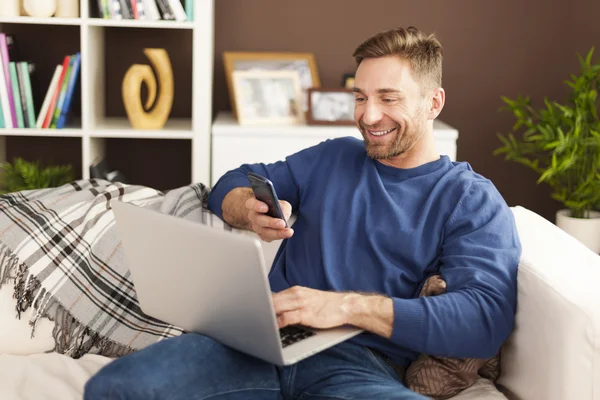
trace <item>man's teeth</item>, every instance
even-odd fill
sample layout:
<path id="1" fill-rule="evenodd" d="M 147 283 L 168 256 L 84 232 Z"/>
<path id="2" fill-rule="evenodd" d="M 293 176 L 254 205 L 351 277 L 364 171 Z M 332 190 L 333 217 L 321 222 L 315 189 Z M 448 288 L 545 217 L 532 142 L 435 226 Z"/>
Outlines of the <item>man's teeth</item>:
<path id="1" fill-rule="evenodd" d="M 370 133 L 376 136 L 381 136 L 389 133 L 393 131 L 396 128 L 393 128 L 388 130 L 382 131 L 374 131 L 370 130 Z"/>

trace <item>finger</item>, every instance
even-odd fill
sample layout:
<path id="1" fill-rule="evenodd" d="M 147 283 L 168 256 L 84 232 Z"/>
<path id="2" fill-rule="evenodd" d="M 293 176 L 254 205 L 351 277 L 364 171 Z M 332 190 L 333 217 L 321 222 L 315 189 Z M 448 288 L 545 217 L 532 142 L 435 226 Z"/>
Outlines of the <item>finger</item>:
<path id="1" fill-rule="evenodd" d="M 280 200 L 280 204 L 283 214 L 287 220 L 288 219 L 289 219 L 292 213 L 292 207 L 290 203 L 284 200 Z"/>
<path id="2" fill-rule="evenodd" d="M 278 315 L 283 313 L 300 309 L 301 305 L 299 301 L 295 298 L 290 296 L 283 293 L 279 293 L 273 296 L 273 303 L 275 314 Z"/>
<path id="3" fill-rule="evenodd" d="M 268 207 L 266 203 L 263 202 L 258 200 L 254 197 L 253 197 L 246 199 L 245 205 L 247 209 L 254 211 L 258 213 L 264 213 L 268 211 Z"/>
<path id="4" fill-rule="evenodd" d="M 293 230 L 289 228 L 283 229 L 276 229 L 268 228 L 257 226 L 253 226 L 252 230 L 253 229 L 263 240 L 268 241 L 276 240 L 285 239 L 289 238 L 293 236 Z"/>
<path id="5" fill-rule="evenodd" d="M 258 225 L 262 227 L 266 227 L 276 229 L 285 229 L 285 222 L 278 218 L 274 218 L 267 215 L 253 212 L 252 218 L 251 220 Z"/>
<path id="6" fill-rule="evenodd" d="M 285 312 L 277 317 L 277 322 L 280 329 L 286 326 L 293 325 L 302 324 L 302 314 L 300 310 L 295 310 L 293 311 Z"/>
<path id="7" fill-rule="evenodd" d="M 305 304 L 305 300 L 306 296 L 304 293 L 304 288 L 300 286 L 293 286 L 293 287 L 286 289 L 272 295 L 272 298 L 275 309 L 276 314 L 296 309 L 304 308 Z"/>

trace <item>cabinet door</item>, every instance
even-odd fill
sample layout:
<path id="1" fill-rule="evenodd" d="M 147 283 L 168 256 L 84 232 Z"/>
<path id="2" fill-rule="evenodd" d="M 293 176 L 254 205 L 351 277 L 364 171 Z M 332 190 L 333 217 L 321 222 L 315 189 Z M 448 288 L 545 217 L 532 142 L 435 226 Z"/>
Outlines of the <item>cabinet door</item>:
<path id="1" fill-rule="evenodd" d="M 285 159 L 285 157 L 308 147 L 316 145 L 329 138 L 325 136 L 297 137 L 252 136 L 247 138 L 238 136 L 213 136 L 212 141 L 212 185 L 214 185 L 221 176 L 227 172 L 240 166 L 247 163 L 271 163 Z"/>

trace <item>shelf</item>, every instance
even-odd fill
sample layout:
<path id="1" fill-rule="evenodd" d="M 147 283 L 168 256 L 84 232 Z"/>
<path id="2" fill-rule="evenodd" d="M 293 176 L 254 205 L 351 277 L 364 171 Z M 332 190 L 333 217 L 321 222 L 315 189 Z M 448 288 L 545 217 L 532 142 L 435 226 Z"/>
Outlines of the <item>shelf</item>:
<path id="1" fill-rule="evenodd" d="M 168 120 L 164 128 L 159 130 L 139 130 L 133 129 L 126 118 L 105 118 L 97 123 L 90 131 L 90 137 L 95 138 L 127 138 L 150 139 L 192 139 L 193 135 L 191 123 L 191 119 L 172 119 Z"/>
<path id="2" fill-rule="evenodd" d="M 25 16 L 13 17 L 0 16 L 0 23 L 23 24 L 51 25 L 69 25 L 76 26 L 81 25 L 81 18 L 38 18 Z"/>
<path id="3" fill-rule="evenodd" d="M 96 18 L 91 18 L 86 21 L 89 26 L 104 27 L 140 28 L 178 29 L 193 29 L 195 23 L 187 21 L 169 21 L 161 20 L 157 21 L 145 20 L 116 20 Z"/>
<path id="4" fill-rule="evenodd" d="M 0 128 L 0 136 L 43 137 L 82 137 L 83 135 L 82 130 L 80 129 L 67 128 L 63 129 L 47 129 L 25 128 Z"/>

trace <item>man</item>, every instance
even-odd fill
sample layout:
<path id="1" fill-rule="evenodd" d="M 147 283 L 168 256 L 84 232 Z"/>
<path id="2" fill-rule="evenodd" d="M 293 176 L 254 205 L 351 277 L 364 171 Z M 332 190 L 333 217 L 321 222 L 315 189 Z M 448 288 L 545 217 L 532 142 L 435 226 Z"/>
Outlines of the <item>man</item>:
<path id="1" fill-rule="evenodd" d="M 473 172 L 467 163 L 455 163 L 437 153 L 432 132 L 433 122 L 444 106 L 445 94 L 441 87 L 442 49 L 437 39 L 412 28 L 383 32 L 365 41 L 356 49 L 355 119 L 365 141 L 349 138 L 330 140 L 287 157 L 286 161 L 270 164 L 245 165 L 226 174 L 213 188 L 209 201 L 210 209 L 230 224 L 257 232 L 263 240 L 284 239 L 269 276 L 279 327 L 297 323 L 322 329 L 351 323 L 367 332 L 289 367 L 280 368 L 228 348 L 205 336 L 192 334 L 166 340 L 110 364 L 86 385 L 86 398 L 173 399 L 415 399 L 423 397 L 406 389 L 398 372 L 421 352 L 438 356 L 487 358 L 494 355 L 513 328 L 516 299 L 516 273 L 521 249 L 511 211 L 490 181 Z M 286 216 L 298 215 L 293 228 L 284 228 L 283 221 L 265 216 L 266 205 L 254 199 L 246 174 L 251 171 L 264 175 L 273 181 Z M 447 294 L 417 299 L 420 285 L 429 275 L 439 272 L 447 284 Z"/>

